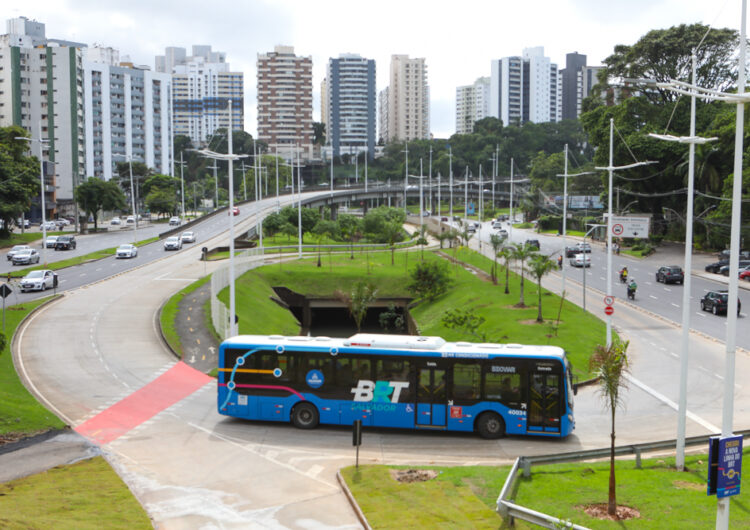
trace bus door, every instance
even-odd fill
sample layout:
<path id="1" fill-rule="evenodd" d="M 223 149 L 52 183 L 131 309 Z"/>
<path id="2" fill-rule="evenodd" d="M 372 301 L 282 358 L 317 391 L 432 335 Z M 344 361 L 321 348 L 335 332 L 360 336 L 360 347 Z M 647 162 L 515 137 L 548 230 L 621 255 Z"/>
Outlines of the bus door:
<path id="1" fill-rule="evenodd" d="M 416 415 L 415 424 L 419 427 L 438 427 L 445 428 L 447 411 L 447 396 L 446 388 L 447 380 L 447 368 L 434 361 L 417 361 L 417 391 L 415 411 Z"/>
<path id="2" fill-rule="evenodd" d="M 529 400 L 527 429 L 532 431 L 560 433 L 560 417 L 562 406 L 560 390 L 561 386 L 561 374 L 549 371 L 552 367 L 545 367 L 545 371 L 532 370 L 529 374 Z"/>

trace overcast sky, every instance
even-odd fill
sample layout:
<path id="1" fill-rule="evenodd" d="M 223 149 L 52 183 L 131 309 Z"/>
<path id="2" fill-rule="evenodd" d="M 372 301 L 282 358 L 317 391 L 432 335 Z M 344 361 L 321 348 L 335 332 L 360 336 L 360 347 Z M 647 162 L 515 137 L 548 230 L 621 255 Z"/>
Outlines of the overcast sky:
<path id="1" fill-rule="evenodd" d="M 490 60 L 523 53 L 522 48 L 540 46 L 559 68 L 565 68 L 565 53 L 576 52 L 587 55 L 588 65 L 599 65 L 617 44 L 633 44 L 649 30 L 699 22 L 716 27 L 740 28 L 741 0 L 528 0 L 462 0 L 458 2 L 413 0 L 209 0 L 30 0 L 26 2 L 3 1 L 4 19 L 22 16 L 45 23 L 47 37 L 114 47 L 138 64 L 154 65 L 154 57 L 163 53 L 166 46 L 180 46 L 190 51 L 192 44 L 211 45 L 215 51 L 225 51 L 232 70 L 245 72 L 245 131 L 256 134 L 256 55 L 270 51 L 278 44 L 293 45 L 297 55 L 313 56 L 314 121 L 320 120 L 320 84 L 329 58 L 352 52 L 376 60 L 378 92 L 387 86 L 391 54 L 403 54 L 426 59 L 431 96 L 431 130 L 436 138 L 446 138 L 455 132 L 455 87 L 473 83 L 477 77 L 490 76 Z"/>

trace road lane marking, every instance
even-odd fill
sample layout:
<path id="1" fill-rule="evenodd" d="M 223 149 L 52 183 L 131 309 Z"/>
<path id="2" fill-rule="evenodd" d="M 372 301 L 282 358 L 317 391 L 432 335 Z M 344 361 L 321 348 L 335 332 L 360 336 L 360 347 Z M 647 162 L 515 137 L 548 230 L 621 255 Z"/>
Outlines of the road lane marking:
<path id="1" fill-rule="evenodd" d="M 651 299 L 652 298 L 655 299 L 655 300 L 659 298 L 653 295 L 649 295 Z"/>
<path id="2" fill-rule="evenodd" d="M 662 394 L 651 388 L 637 379 L 626 373 L 622 375 L 629 381 L 668 406 L 678 412 L 678 408 L 677 404 Z M 687 411 L 685 416 L 694 421 L 713 433 L 721 432 L 720 428 L 712 424 L 689 411 Z"/>
<path id="3" fill-rule="evenodd" d="M 671 292 L 672 290 L 670 288 L 664 287 L 664 290 L 668 292 Z"/>
<path id="4" fill-rule="evenodd" d="M 671 305 L 678 308 L 680 307 L 679 305 L 673 302 L 672 301 Z"/>

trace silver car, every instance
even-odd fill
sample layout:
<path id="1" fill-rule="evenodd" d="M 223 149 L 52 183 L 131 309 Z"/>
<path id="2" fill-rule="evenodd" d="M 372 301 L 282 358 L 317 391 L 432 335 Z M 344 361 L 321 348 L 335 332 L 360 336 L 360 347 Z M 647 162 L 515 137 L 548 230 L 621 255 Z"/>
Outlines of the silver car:
<path id="1" fill-rule="evenodd" d="M 30 272 L 21 280 L 20 285 L 21 291 L 24 292 L 32 290 L 43 291 L 50 288 L 56 287 L 58 284 L 58 277 L 56 273 L 50 270 L 36 270 Z"/>
<path id="2" fill-rule="evenodd" d="M 132 244 L 122 244 L 117 248 L 116 253 L 116 258 L 133 258 L 137 256 L 138 250 L 136 246 Z"/>
<path id="3" fill-rule="evenodd" d="M 17 253 L 23 250 L 30 250 L 31 248 L 30 246 L 26 245 L 16 245 L 11 248 L 7 255 L 7 259 L 8 261 L 12 261 L 13 256 Z"/>
<path id="4" fill-rule="evenodd" d="M 196 242 L 195 233 L 191 231 L 185 231 L 187 232 L 183 232 L 180 238 L 183 243 L 192 243 Z"/>
<path id="5" fill-rule="evenodd" d="M 181 239 L 177 236 L 169 236 L 164 242 L 164 250 L 177 250 L 181 249 L 182 245 Z"/>
<path id="6" fill-rule="evenodd" d="M 15 253 L 12 258 L 12 265 L 29 265 L 35 263 L 39 263 L 40 259 L 39 253 L 34 249 L 25 249 Z"/>
<path id="7" fill-rule="evenodd" d="M 50 236 L 49 235 L 45 241 L 45 244 L 46 248 L 54 248 L 58 238 L 58 236 L 54 235 Z"/>

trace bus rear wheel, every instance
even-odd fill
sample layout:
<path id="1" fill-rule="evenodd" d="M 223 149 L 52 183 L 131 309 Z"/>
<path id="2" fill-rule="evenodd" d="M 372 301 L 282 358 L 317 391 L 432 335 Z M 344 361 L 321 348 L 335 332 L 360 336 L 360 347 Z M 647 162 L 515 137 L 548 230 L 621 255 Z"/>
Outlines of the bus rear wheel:
<path id="1" fill-rule="evenodd" d="M 295 427 L 302 429 L 314 429 L 319 423 L 319 414 L 317 408 L 309 402 L 303 402 L 294 407 L 292 414 L 292 421 Z"/>
<path id="2" fill-rule="evenodd" d="M 487 439 L 497 439 L 502 438 L 505 434 L 505 424 L 503 419 L 497 414 L 493 412 L 485 412 L 478 417 L 477 424 L 477 429 L 481 437 Z"/>

